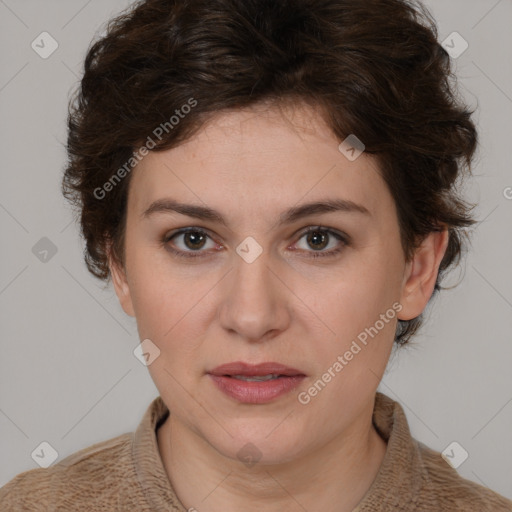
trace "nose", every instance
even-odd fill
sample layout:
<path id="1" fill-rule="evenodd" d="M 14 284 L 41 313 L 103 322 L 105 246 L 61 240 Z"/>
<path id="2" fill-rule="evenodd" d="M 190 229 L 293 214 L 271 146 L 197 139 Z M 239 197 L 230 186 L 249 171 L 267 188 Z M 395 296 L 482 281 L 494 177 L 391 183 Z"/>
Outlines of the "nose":
<path id="1" fill-rule="evenodd" d="M 236 333 L 242 339 L 253 342 L 265 341 L 274 337 L 287 328 L 290 322 L 290 292 L 278 270 L 274 270 L 264 252 L 255 261 L 248 263 L 236 255 L 233 270 L 224 284 L 223 299 L 220 311 L 220 318 L 221 326 L 232 334 Z M 277 268 L 277 264 L 272 266 Z"/>

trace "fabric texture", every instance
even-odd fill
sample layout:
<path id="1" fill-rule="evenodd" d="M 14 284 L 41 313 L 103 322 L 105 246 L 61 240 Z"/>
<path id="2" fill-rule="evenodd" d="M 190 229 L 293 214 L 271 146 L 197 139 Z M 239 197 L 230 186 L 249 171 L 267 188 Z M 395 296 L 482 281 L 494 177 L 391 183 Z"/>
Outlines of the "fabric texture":
<path id="1" fill-rule="evenodd" d="M 151 403 L 135 432 L 125 434 L 80 450 L 46 469 L 38 468 L 21 473 L 0 489 L 0 512 L 79 512 L 83 511 L 108 512 L 187 512 L 173 491 L 158 450 L 156 431 L 170 413 L 159 395 Z M 404 412 L 400 404 L 377 392 L 373 417 L 374 425 L 387 444 L 385 457 L 373 484 L 353 512 L 451 512 L 455 511 L 476 512 L 512 512 L 512 502 L 484 487 L 462 478 L 444 460 L 441 455 L 412 438 Z"/>

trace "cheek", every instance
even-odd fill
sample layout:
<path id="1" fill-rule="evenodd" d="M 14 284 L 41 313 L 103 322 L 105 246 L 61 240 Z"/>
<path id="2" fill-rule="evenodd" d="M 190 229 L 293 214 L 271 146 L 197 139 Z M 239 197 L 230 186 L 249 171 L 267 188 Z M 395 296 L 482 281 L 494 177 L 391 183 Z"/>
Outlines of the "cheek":
<path id="1" fill-rule="evenodd" d="M 393 342 L 397 322 L 400 274 L 395 263 L 392 247 L 384 249 L 382 245 L 366 249 L 363 256 L 354 253 L 354 257 L 332 277 L 329 284 L 325 281 L 323 289 L 318 288 L 316 294 L 316 308 L 322 320 L 329 326 L 330 330 L 323 329 L 324 334 L 317 344 L 316 355 L 321 364 L 321 371 L 325 371 L 334 364 L 338 356 L 346 356 L 347 364 L 343 363 L 343 369 L 339 374 L 344 376 L 338 383 L 347 379 L 345 385 L 372 377 L 369 371 L 380 374 L 387 361 Z"/>
<path id="2" fill-rule="evenodd" d="M 347 405 L 374 392 L 380 378 L 387 364 L 394 339 L 398 314 L 392 304 L 397 304 L 386 285 L 385 280 L 378 282 L 374 279 L 358 280 L 348 284 L 331 296 L 331 301 L 326 305 L 330 314 L 326 320 L 334 333 L 329 333 L 319 341 L 313 354 L 318 363 L 314 381 L 330 382 L 327 386 L 329 389 L 317 403 L 341 400 Z"/>
<path id="3" fill-rule="evenodd" d="M 389 260 L 381 258 L 378 254 L 366 254 L 364 258 L 356 254 L 352 260 L 335 279 L 337 284 L 330 286 L 330 293 L 326 294 L 324 301 L 324 310 L 329 312 L 330 319 L 336 326 L 335 330 L 346 336 L 354 336 L 363 329 L 376 321 L 380 315 L 386 312 L 399 297 L 399 275 Z"/>
<path id="4" fill-rule="evenodd" d="M 183 314 L 181 310 L 184 306 L 183 294 L 179 286 L 173 284 L 154 266 L 141 263 L 137 264 L 135 258 L 130 269 L 131 273 L 130 291 L 140 336 L 162 342 L 165 334 L 175 325 Z"/>
<path id="5" fill-rule="evenodd" d="M 132 259 L 130 288 L 140 339 L 150 338 L 163 352 L 192 351 L 200 343 L 211 320 L 212 295 L 211 290 L 218 278 L 207 273 L 191 275 L 185 271 L 178 270 L 168 262 L 136 255 Z M 178 343 L 179 340 L 187 340 L 186 344 Z"/>

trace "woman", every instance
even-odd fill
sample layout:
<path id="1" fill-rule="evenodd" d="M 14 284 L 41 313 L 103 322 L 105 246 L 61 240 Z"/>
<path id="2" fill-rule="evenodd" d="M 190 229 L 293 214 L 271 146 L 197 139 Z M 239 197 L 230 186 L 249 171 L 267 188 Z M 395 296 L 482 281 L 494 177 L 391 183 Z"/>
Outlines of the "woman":
<path id="1" fill-rule="evenodd" d="M 405 345 L 421 325 L 421 314 L 439 287 L 442 276 L 461 258 L 466 228 L 473 224 L 469 205 L 458 196 L 457 180 L 470 165 L 478 137 L 468 109 L 456 100 L 448 55 L 438 43 L 435 25 L 426 11 L 402 0 L 257 1 L 253 0 L 145 0 L 111 23 L 107 34 L 92 46 L 85 61 L 85 74 L 69 117 L 68 164 L 63 181 L 64 194 L 80 209 L 88 270 L 101 279 L 111 280 L 125 313 L 136 318 L 141 342 L 139 353 L 161 394 L 150 405 L 137 430 L 77 452 L 49 468 L 21 473 L 0 490 L 1 510 L 278 511 L 511 511 L 512 501 L 460 477 L 441 456 L 411 437 L 402 407 L 377 391 L 394 343 Z"/>

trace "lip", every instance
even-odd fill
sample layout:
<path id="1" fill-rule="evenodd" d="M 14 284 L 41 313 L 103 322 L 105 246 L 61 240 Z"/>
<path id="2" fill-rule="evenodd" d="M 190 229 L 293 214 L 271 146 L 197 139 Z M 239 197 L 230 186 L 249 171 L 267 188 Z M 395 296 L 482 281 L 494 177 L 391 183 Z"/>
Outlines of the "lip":
<path id="1" fill-rule="evenodd" d="M 299 370 L 274 362 L 267 362 L 254 365 L 242 362 L 232 362 L 217 367 L 208 373 L 209 376 L 220 391 L 239 402 L 250 404 L 260 404 L 269 402 L 292 391 L 306 378 L 305 374 Z M 241 375 L 249 377 L 269 375 L 267 374 L 279 374 L 278 378 L 265 381 L 245 381 L 234 378 L 233 375 Z"/>
<path id="2" fill-rule="evenodd" d="M 215 376 L 225 376 L 242 375 L 250 377 L 251 376 L 262 376 L 270 374 L 277 374 L 290 377 L 293 376 L 306 376 L 303 372 L 294 368 L 286 366 L 282 364 L 274 362 L 265 362 L 254 365 L 239 361 L 221 365 L 215 368 L 208 373 Z"/>

